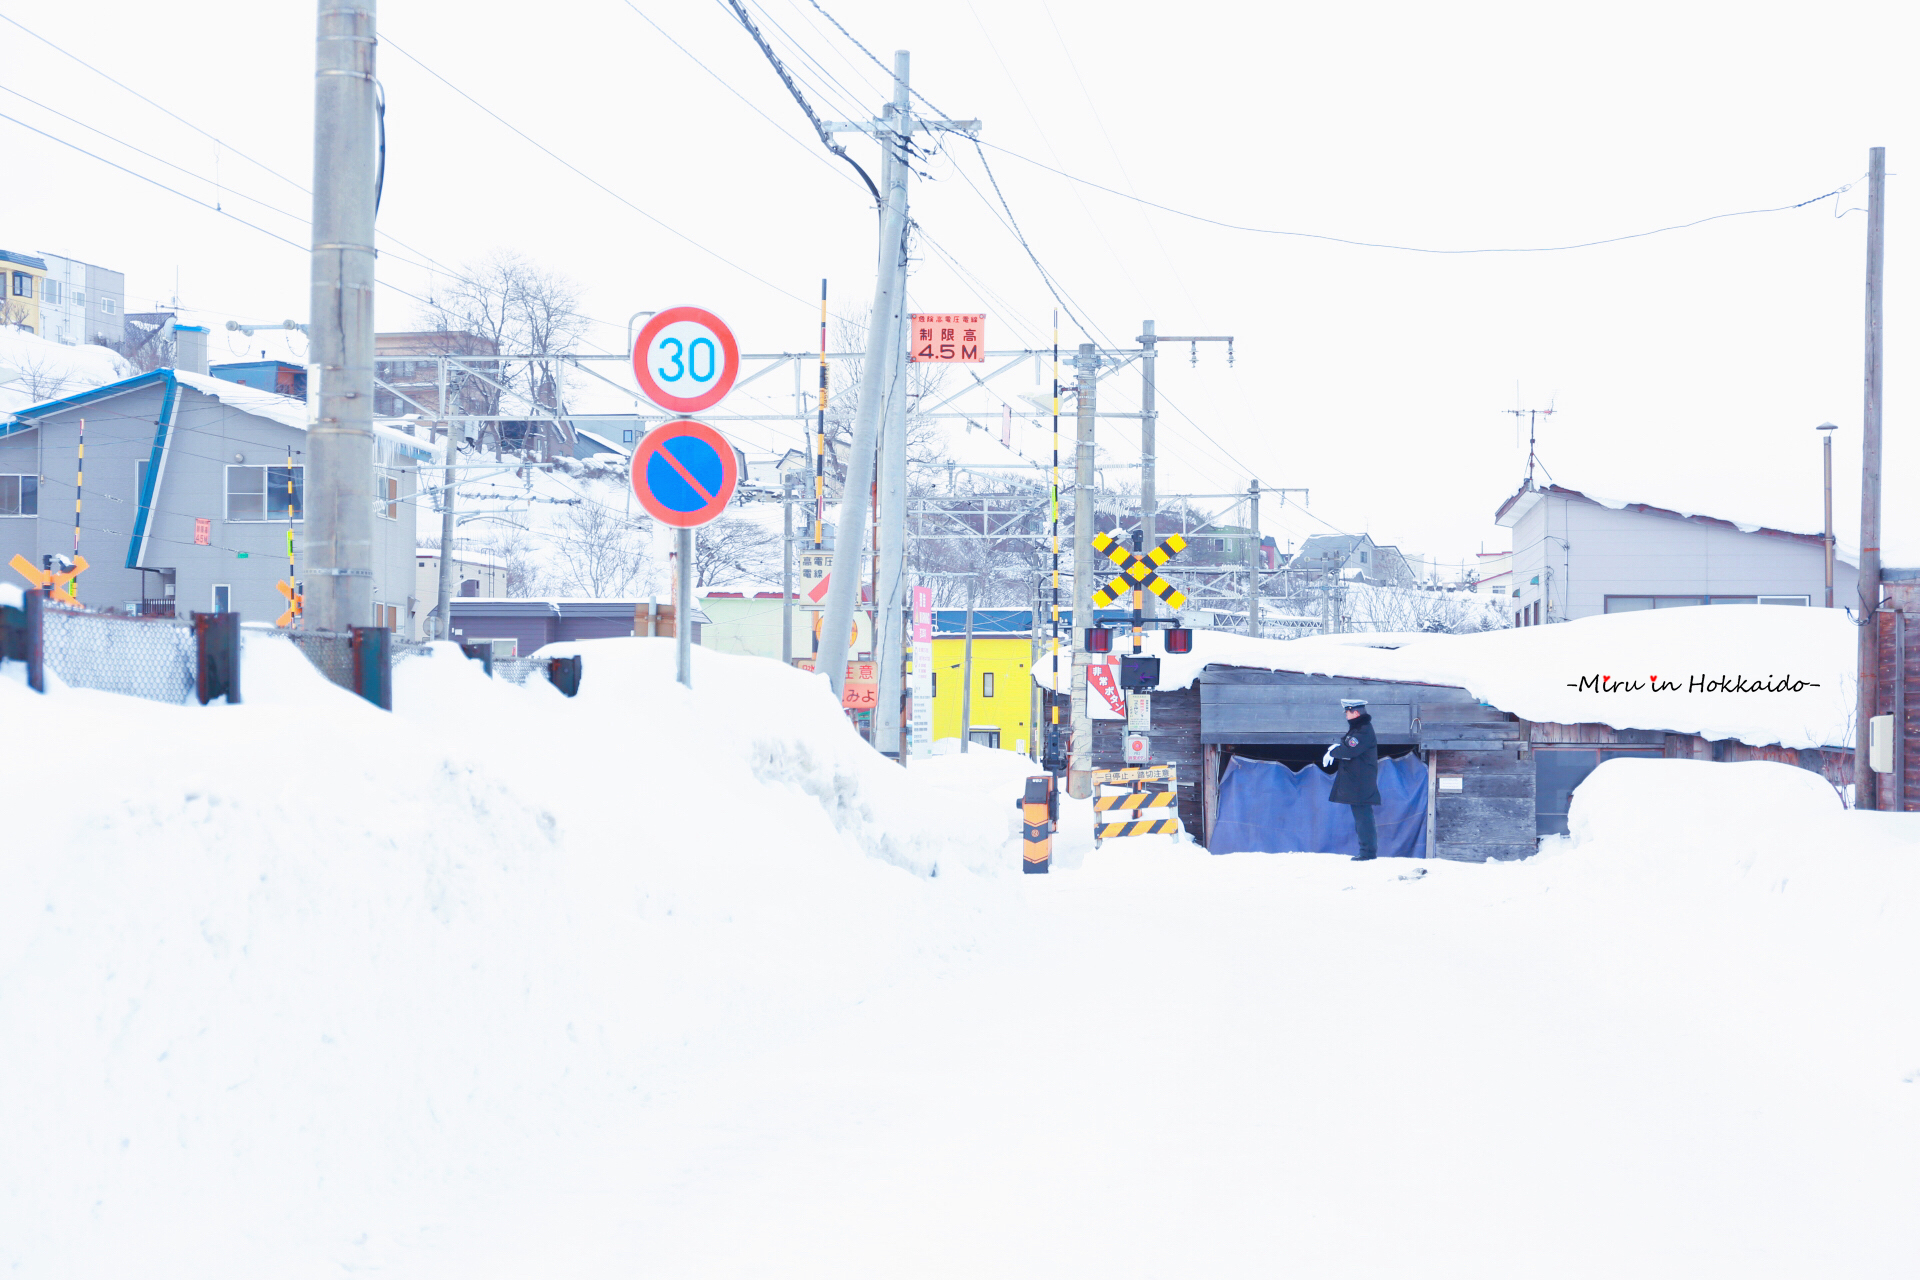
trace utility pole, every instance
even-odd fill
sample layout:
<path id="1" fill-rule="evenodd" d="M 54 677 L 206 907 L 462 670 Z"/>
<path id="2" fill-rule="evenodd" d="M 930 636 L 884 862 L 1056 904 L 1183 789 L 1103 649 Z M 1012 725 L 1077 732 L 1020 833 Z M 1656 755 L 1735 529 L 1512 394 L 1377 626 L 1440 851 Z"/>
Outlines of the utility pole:
<path id="1" fill-rule="evenodd" d="M 907 363 L 909 328 L 904 301 L 905 260 L 899 270 L 904 289 L 897 332 L 897 351 L 891 364 L 884 427 L 880 441 L 878 582 L 875 596 L 874 635 L 878 682 L 872 739 L 875 749 L 903 764 L 905 758 L 899 714 L 904 679 L 905 641 L 905 553 L 907 481 Z"/>
<path id="2" fill-rule="evenodd" d="M 441 499 L 442 521 L 435 616 L 439 619 L 437 639 L 450 641 L 452 636 L 450 621 L 450 601 L 452 597 L 452 555 L 455 532 L 455 491 L 457 452 L 454 441 L 452 419 L 447 415 L 448 363 L 444 356 L 438 359 L 438 397 L 436 408 L 442 419 L 445 445 L 445 468 Z"/>
<path id="3" fill-rule="evenodd" d="M 309 428 L 305 538 L 308 617 L 317 630 L 336 632 L 372 623 L 373 417 L 376 30 L 375 0 L 320 0 L 317 20 L 310 311 Z"/>
<path id="4" fill-rule="evenodd" d="M 1823 445 L 1824 503 L 1825 608 L 1835 608 L 1834 581 L 1835 538 L 1833 518 L 1832 432 L 1838 429 L 1835 424 L 1825 423 L 1816 428 L 1821 435 Z"/>
<path id="5" fill-rule="evenodd" d="M 1150 549 L 1157 545 L 1157 366 L 1157 344 L 1169 342 L 1190 343 L 1197 364 L 1197 344 L 1201 342 L 1223 342 L 1227 344 L 1229 366 L 1233 363 L 1233 336 L 1187 336 L 1157 335 L 1155 320 L 1145 320 L 1137 340 L 1142 344 L 1141 445 L 1140 529 L 1144 546 Z M 1144 617 L 1155 617 L 1157 600 L 1149 594 L 1144 601 Z"/>
<path id="6" fill-rule="evenodd" d="M 794 549 L 794 474 L 786 472 L 782 474 L 783 514 L 782 663 L 791 668 L 793 661 L 793 636 L 794 592 L 793 571 Z"/>
<path id="7" fill-rule="evenodd" d="M 825 133 L 856 132 L 874 134 L 883 152 L 883 204 L 874 300 L 869 323 L 863 386 L 842 496 L 834 568 L 828 592 L 816 670 L 824 669 L 837 696 L 843 693 L 853 615 L 861 577 L 854 557 L 865 543 L 869 490 L 875 483 L 876 454 L 886 388 L 892 384 L 895 364 L 904 359 L 907 219 L 909 166 L 906 153 L 914 131 L 978 132 L 980 121 L 916 120 L 912 114 L 909 88 L 910 54 L 903 50 L 895 52 L 893 96 L 880 119 L 860 122 L 825 122 L 820 127 Z M 879 748 L 889 733 L 898 752 L 897 706 L 874 709 L 874 743 Z M 876 643 L 875 659 L 882 673 L 895 671 L 895 704 L 902 632 L 896 622 L 891 655 Z M 889 552 L 896 543 L 904 556 L 904 439 L 900 440 L 898 466 L 901 480 L 900 537 L 888 541 Z M 875 600 L 877 624 L 883 615 L 880 600 Z M 900 405 L 900 430 L 904 433 L 904 404 Z"/>
<path id="8" fill-rule="evenodd" d="M 1139 341 L 1143 345 L 1140 433 L 1141 442 L 1140 527 L 1143 545 L 1149 549 L 1158 545 L 1156 534 L 1157 501 L 1156 444 L 1157 410 L 1156 369 L 1157 354 L 1156 321 L 1144 320 Z M 1148 594 L 1144 599 L 1144 617 L 1157 617 L 1157 598 Z"/>
<path id="9" fill-rule="evenodd" d="M 1259 505 L 1260 486 L 1256 479 L 1249 482 L 1248 498 L 1250 511 L 1247 599 L 1248 618 L 1247 635 L 1254 637 L 1261 635 L 1259 595 L 1259 563 L 1261 556 Z"/>
<path id="10" fill-rule="evenodd" d="M 1073 625 L 1076 630 L 1071 710 L 1072 728 L 1069 756 L 1068 791 L 1076 799 L 1091 795 L 1092 723 L 1088 701 L 1087 667 L 1091 658 L 1085 643 L 1086 632 L 1095 626 L 1093 601 L 1094 581 L 1091 540 L 1098 519 L 1094 511 L 1094 457 L 1099 357 L 1093 343 L 1080 343 L 1076 360 L 1076 428 L 1073 572 Z"/>
<path id="11" fill-rule="evenodd" d="M 968 580 L 964 638 L 962 707 L 961 712 L 961 753 L 969 753 L 971 738 L 971 702 L 973 679 L 973 637 L 975 610 L 976 577 L 970 576 Z"/>
<path id="12" fill-rule="evenodd" d="M 1869 761 L 1869 723 L 1879 713 L 1877 612 L 1880 604 L 1881 468 L 1882 460 L 1883 294 L 1885 148 L 1870 148 L 1862 463 L 1861 534 L 1859 572 L 1858 696 L 1855 731 L 1856 809 L 1878 808 L 1877 780 Z"/>

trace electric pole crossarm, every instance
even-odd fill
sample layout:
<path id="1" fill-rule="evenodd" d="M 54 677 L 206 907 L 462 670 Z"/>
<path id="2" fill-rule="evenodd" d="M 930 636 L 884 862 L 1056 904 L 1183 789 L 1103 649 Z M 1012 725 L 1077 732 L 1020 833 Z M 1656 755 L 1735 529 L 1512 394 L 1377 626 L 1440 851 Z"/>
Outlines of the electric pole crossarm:
<path id="1" fill-rule="evenodd" d="M 926 120 L 915 118 L 910 127 L 915 131 L 938 131 L 964 133 L 970 136 L 979 132 L 983 123 L 977 119 L 964 121 Z M 875 120 L 858 122 L 824 121 L 821 127 L 829 133 L 850 132 L 872 134 L 894 133 L 898 130 L 889 122 Z"/>

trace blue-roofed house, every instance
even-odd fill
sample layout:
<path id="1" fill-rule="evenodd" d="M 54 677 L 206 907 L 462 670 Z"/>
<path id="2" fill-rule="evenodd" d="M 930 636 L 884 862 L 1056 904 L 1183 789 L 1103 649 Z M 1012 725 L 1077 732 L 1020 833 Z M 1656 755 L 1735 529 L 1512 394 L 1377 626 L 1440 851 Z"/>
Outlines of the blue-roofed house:
<path id="1" fill-rule="evenodd" d="M 82 422 L 86 433 L 78 550 L 90 565 L 77 581 L 80 603 L 90 609 L 164 615 L 232 609 L 253 620 L 274 620 L 286 606 L 275 584 L 288 574 L 288 543 L 291 530 L 297 582 L 307 559 L 302 543 L 307 421 L 303 401 L 204 375 L 163 368 L 19 410 L 0 423 L 0 566 L 17 554 L 40 566 L 44 556 L 72 554 Z M 390 426 L 375 425 L 374 610 L 363 624 L 391 626 L 402 636 L 415 636 L 425 607 L 416 598 L 416 466 L 439 456 L 437 447 Z"/>

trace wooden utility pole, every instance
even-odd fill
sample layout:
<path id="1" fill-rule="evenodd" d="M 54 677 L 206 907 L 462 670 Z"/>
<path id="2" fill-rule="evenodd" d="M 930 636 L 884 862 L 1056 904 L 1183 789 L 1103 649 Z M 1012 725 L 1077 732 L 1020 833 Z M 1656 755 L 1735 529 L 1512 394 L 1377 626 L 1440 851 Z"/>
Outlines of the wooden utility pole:
<path id="1" fill-rule="evenodd" d="M 1869 762 L 1869 726 L 1879 707 L 1877 611 L 1880 599 L 1881 471 L 1882 462 L 1883 292 L 1885 148 L 1870 149 L 1865 338 L 1860 559 L 1859 563 L 1858 694 L 1855 722 L 1855 808 L 1877 808 L 1877 779 Z"/>

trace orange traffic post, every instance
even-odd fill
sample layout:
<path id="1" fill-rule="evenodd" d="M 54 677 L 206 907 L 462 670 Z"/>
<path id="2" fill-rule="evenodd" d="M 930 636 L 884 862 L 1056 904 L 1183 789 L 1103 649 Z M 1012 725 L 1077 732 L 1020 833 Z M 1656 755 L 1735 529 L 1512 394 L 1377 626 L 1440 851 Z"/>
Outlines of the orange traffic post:
<path id="1" fill-rule="evenodd" d="M 1022 811 L 1023 843 L 1023 872 L 1030 874 L 1045 874 L 1049 872 L 1052 835 L 1057 826 L 1057 795 L 1054 776 L 1047 774 L 1029 776 L 1019 807 Z"/>

